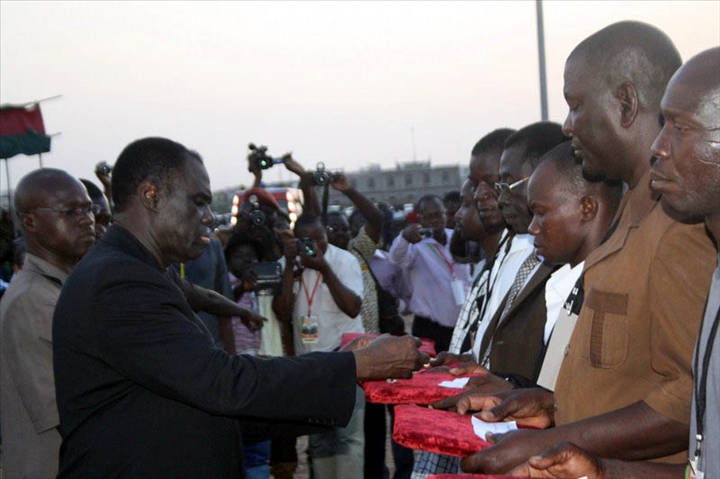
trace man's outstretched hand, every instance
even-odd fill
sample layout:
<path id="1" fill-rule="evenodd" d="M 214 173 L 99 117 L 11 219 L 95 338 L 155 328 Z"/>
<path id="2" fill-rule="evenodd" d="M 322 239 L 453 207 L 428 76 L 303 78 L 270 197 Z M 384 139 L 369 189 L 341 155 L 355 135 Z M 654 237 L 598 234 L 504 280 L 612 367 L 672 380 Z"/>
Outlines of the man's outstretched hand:
<path id="1" fill-rule="evenodd" d="M 353 351 L 355 355 L 357 376 L 357 380 L 380 380 L 390 378 L 411 378 L 412 372 L 419 369 L 429 361 L 428 355 L 419 351 L 418 347 L 422 344 L 420 339 L 410 336 L 397 337 L 384 334 L 372 341 L 364 348 Z"/>

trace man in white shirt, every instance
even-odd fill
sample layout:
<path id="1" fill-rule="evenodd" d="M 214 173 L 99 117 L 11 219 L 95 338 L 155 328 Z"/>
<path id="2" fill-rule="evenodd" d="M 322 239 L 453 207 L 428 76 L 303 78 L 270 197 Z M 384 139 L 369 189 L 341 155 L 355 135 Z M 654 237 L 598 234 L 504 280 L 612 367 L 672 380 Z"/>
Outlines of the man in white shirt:
<path id="1" fill-rule="evenodd" d="M 281 317 L 292 317 L 295 349 L 296 355 L 319 351 L 333 351 L 339 349 L 343 333 L 365 333 L 360 314 L 363 285 L 360 265 L 352 254 L 328 243 L 326 230 L 319 217 L 306 212 L 297 219 L 294 231 L 297 240 L 285 242 L 285 269 L 281 294 L 276 299 L 276 308 Z M 364 450 L 364 413 L 365 403 L 362 391 L 358 386 L 352 417 L 346 428 L 334 428 L 326 433 L 311 435 L 309 439 L 309 453 L 312 458 L 313 475 L 317 479 L 332 479 L 340 477 L 351 479 L 363 478 Z M 298 256 L 302 273 L 296 278 L 293 274 Z M 291 314 L 286 310 L 292 308 Z"/>

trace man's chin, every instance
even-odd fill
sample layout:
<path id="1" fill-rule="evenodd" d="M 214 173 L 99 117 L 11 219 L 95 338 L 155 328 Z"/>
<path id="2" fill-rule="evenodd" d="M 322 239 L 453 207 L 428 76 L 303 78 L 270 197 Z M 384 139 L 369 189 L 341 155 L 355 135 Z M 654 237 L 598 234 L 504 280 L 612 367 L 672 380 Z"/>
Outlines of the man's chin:
<path id="1" fill-rule="evenodd" d="M 674 207 L 666 200 L 661 200 L 661 205 L 664 212 L 670 217 L 676 221 L 685 224 L 695 224 L 705 222 L 703 217 L 684 212 L 679 209 Z"/>

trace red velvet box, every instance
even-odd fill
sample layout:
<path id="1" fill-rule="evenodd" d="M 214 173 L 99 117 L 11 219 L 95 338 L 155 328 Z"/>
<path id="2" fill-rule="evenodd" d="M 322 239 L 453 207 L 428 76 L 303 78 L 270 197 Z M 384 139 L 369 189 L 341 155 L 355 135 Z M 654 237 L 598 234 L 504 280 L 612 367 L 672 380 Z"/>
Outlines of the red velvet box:
<path id="1" fill-rule="evenodd" d="M 455 412 L 431 409 L 413 405 L 397 405 L 395 409 L 395 414 L 393 438 L 397 443 L 406 447 L 440 454 L 461 457 L 466 457 L 490 445 L 491 444 L 475 435 L 471 421 L 471 415 L 460 415 Z"/>
<path id="2" fill-rule="evenodd" d="M 426 373 L 418 372 L 410 379 L 401 379 L 386 381 L 367 381 L 360 384 L 364 389 L 366 400 L 371 403 L 388 404 L 412 404 L 427 405 L 439 400 L 462 393 L 466 389 L 450 388 L 439 386 L 442 381 L 452 381 L 461 377 L 479 376 L 481 373 L 472 374 L 467 376 L 454 376 L 448 373 Z"/>
<path id="3" fill-rule="evenodd" d="M 435 475 L 431 475 L 426 479 L 531 479 L 529 478 L 523 478 L 515 476 L 496 475 L 474 474 L 437 474 Z"/>
<path id="4" fill-rule="evenodd" d="M 435 343 L 434 341 L 426 338 L 421 338 L 421 344 L 419 348 L 420 351 L 427 354 L 431 357 L 436 357 Z M 379 335 L 375 334 L 357 333 L 344 333 L 341 338 L 340 348 L 342 348 L 357 337 L 366 336 L 373 338 L 377 338 Z"/>

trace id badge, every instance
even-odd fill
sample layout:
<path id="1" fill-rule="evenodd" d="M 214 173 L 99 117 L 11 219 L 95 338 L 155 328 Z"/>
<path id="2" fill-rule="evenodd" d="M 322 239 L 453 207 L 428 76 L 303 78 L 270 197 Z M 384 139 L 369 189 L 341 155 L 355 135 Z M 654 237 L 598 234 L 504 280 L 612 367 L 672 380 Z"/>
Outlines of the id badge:
<path id="1" fill-rule="evenodd" d="M 451 282 L 451 287 L 454 299 L 456 305 L 461 306 L 464 304 L 466 297 L 463 283 L 457 279 L 453 279 Z"/>
<path id="2" fill-rule="evenodd" d="M 690 479 L 704 479 L 704 473 L 698 470 L 698 457 L 695 457 L 695 460 L 689 460 L 688 476 L 686 476 Z"/>
<path id="3" fill-rule="evenodd" d="M 316 316 L 302 316 L 302 329 L 301 327 L 302 342 L 305 344 L 313 344 L 318 342 L 318 336 L 319 329 L 318 320 Z"/>

